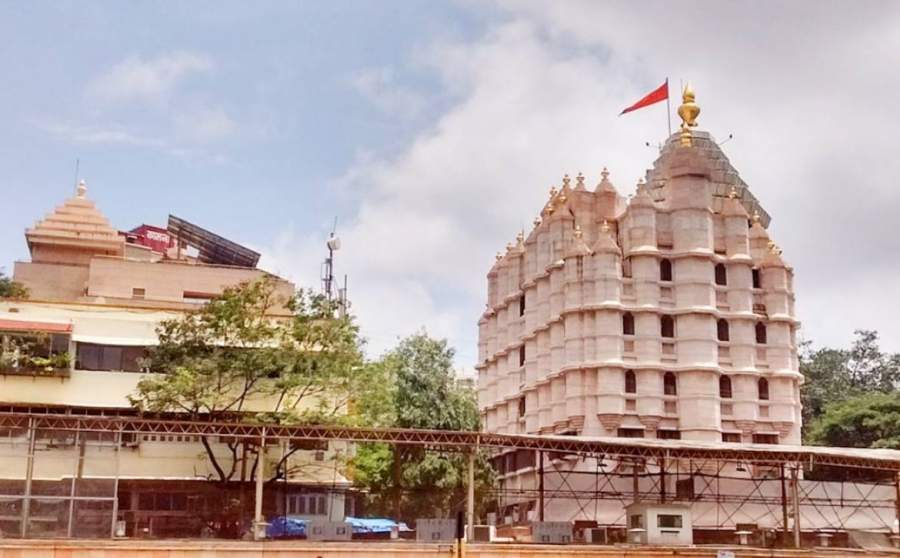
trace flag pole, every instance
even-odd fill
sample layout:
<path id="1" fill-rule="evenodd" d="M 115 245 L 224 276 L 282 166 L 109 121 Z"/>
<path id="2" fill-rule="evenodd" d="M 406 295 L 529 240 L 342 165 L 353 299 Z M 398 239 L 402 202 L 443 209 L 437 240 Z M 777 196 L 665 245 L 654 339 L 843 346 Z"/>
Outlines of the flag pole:
<path id="1" fill-rule="evenodd" d="M 668 132 L 667 140 L 672 135 L 671 120 L 671 114 L 669 88 L 669 81 L 667 76 L 666 81 L 666 92 L 667 110 Z"/>

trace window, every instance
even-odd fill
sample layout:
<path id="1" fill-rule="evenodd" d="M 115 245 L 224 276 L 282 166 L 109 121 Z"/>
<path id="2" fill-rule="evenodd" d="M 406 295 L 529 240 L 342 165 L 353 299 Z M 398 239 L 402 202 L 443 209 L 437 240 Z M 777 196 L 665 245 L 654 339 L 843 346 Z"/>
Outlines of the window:
<path id="1" fill-rule="evenodd" d="M 676 480 L 676 498 L 680 500 L 691 500 L 695 498 L 694 483 L 694 476 Z"/>
<path id="2" fill-rule="evenodd" d="M 730 339 L 729 325 L 727 321 L 723 319 L 719 319 L 717 322 L 717 339 L 720 341 L 729 341 Z"/>
<path id="3" fill-rule="evenodd" d="M 665 372 L 663 379 L 664 395 L 677 395 L 677 381 L 675 375 L 671 372 Z"/>
<path id="4" fill-rule="evenodd" d="M 769 385 L 767 379 L 761 377 L 758 381 L 758 398 L 761 400 L 769 400 Z"/>
<path id="5" fill-rule="evenodd" d="M 526 398 L 523 396 L 518 399 L 518 416 L 520 417 L 524 417 L 526 413 Z"/>
<path id="6" fill-rule="evenodd" d="M 722 432 L 722 441 L 729 443 L 741 443 L 741 434 L 738 432 Z"/>
<path id="7" fill-rule="evenodd" d="M 657 439 L 676 440 L 681 440 L 680 431 L 672 429 L 661 429 L 657 431 Z"/>
<path id="8" fill-rule="evenodd" d="M 520 296 L 519 301 L 519 316 L 524 316 L 526 307 L 526 297 L 524 293 Z"/>
<path id="9" fill-rule="evenodd" d="M 291 515 L 325 515 L 327 504 L 325 494 L 312 494 L 296 494 L 287 496 L 287 512 Z"/>
<path id="10" fill-rule="evenodd" d="M 622 317 L 623 329 L 623 335 L 634 335 L 635 331 L 635 327 L 634 316 L 630 312 L 626 312 Z"/>
<path id="11" fill-rule="evenodd" d="M 660 281 L 672 281 L 673 274 L 672 269 L 672 264 L 670 260 L 666 259 L 662 259 L 660 262 Z"/>
<path id="12" fill-rule="evenodd" d="M 146 292 L 144 288 L 136 288 L 136 287 L 132 289 L 132 298 L 135 299 L 144 299 L 145 297 Z"/>
<path id="13" fill-rule="evenodd" d="M 752 287 L 757 289 L 761 287 L 760 270 L 756 268 L 752 268 Z"/>
<path id="14" fill-rule="evenodd" d="M 727 285 L 727 270 L 724 264 L 719 263 L 715 266 L 714 271 L 714 277 L 716 285 Z"/>
<path id="15" fill-rule="evenodd" d="M 674 338 L 675 334 L 675 325 L 674 320 L 672 316 L 665 315 L 661 317 L 660 328 L 661 336 L 665 338 Z"/>
<path id="16" fill-rule="evenodd" d="M 625 393 L 636 393 L 636 379 L 634 371 L 628 369 L 625 373 Z"/>
<path id="17" fill-rule="evenodd" d="M 767 344 L 767 329 L 765 324 L 761 322 L 758 322 L 755 327 L 755 335 L 757 344 Z"/>
<path id="18" fill-rule="evenodd" d="M 629 529 L 639 529 L 643 528 L 643 516 L 639 514 L 634 514 L 629 517 Z"/>
<path id="19" fill-rule="evenodd" d="M 681 515 L 671 514 L 659 514 L 657 517 L 657 525 L 659 528 L 680 529 L 683 525 L 683 519 Z"/>
<path id="20" fill-rule="evenodd" d="M 644 430 L 640 428 L 619 428 L 616 435 L 620 438 L 644 438 Z"/>
<path id="21" fill-rule="evenodd" d="M 731 380 L 729 376 L 720 376 L 719 381 L 719 392 L 720 398 L 724 398 L 728 399 L 732 398 L 732 384 Z"/>
<path id="22" fill-rule="evenodd" d="M 78 342 L 76 348 L 76 368 L 84 370 L 141 372 L 145 370 L 141 367 L 141 362 L 146 356 L 146 347 L 140 346 L 124 346 L 104 345 Z"/>
<path id="23" fill-rule="evenodd" d="M 769 444 L 778 445 L 778 434 L 753 434 L 753 443 L 758 444 Z"/>
<path id="24" fill-rule="evenodd" d="M 519 347 L 519 365 L 520 367 L 525 365 L 526 356 L 525 345 L 523 345 Z"/>

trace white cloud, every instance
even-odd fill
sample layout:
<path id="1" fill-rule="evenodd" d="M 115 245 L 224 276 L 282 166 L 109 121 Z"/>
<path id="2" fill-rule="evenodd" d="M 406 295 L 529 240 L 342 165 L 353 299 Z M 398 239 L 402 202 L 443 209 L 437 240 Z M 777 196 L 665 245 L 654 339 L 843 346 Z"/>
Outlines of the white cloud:
<path id="1" fill-rule="evenodd" d="M 540 210 L 549 186 L 558 184 L 563 173 L 584 172 L 593 186 L 605 164 L 620 192 L 628 193 L 657 154 L 643 143 L 665 137 L 665 110 L 659 105 L 621 117 L 615 116 L 669 75 L 677 86 L 679 75 L 693 80 L 701 107 L 700 126 L 720 137 L 736 135 L 724 150 L 774 218 L 773 235 L 797 271 L 798 307 L 807 338 L 840 344 L 857 327 L 881 327 L 884 347 L 900 351 L 900 323 L 886 319 L 866 320 L 874 306 L 890 317 L 900 314 L 900 286 L 890 278 L 900 273 L 898 238 L 889 224 L 900 210 L 900 192 L 891 181 L 900 173 L 900 160 L 893 154 L 894 132 L 900 125 L 891 92 L 900 88 L 900 74 L 888 71 L 900 40 L 896 8 L 874 9 L 872 4 L 825 10 L 814 4 L 780 6 L 705 3 L 703 10 L 667 3 L 654 4 L 571 2 L 508 3 L 508 17 L 473 42 L 434 43 L 416 62 L 425 62 L 461 99 L 394 157 L 362 159 L 338 181 L 361 197 L 356 215 L 341 231 L 345 244 L 338 261 L 351 276 L 351 297 L 365 331 L 389 337 L 411 333 L 424 325 L 433 333 L 448 336 L 459 351 L 458 364 L 468 366 L 474 362 L 477 317 L 484 305 L 485 277 L 493 257 Z M 307 276 L 290 272 L 317 269 L 326 232 L 318 239 L 295 239 L 267 252 L 270 259 L 302 283 Z M 878 266 L 882 296 L 875 297 L 854 286 L 873 284 L 866 271 Z M 845 315 L 851 320 L 822 320 L 822 316 Z"/>
<path id="2" fill-rule="evenodd" d="M 350 81 L 352 87 L 385 114 L 405 119 L 411 119 L 420 115 L 426 106 L 426 100 L 423 95 L 410 88 L 397 83 L 394 76 L 394 71 L 390 68 L 383 67 L 365 69 L 355 74 Z"/>
<path id="3" fill-rule="evenodd" d="M 177 51 L 150 58 L 143 58 L 139 56 L 132 56 L 115 65 L 107 72 L 93 79 L 87 86 L 88 95 L 101 101 L 138 101 L 163 102 L 179 82 L 191 74 L 209 72 L 213 67 L 213 62 L 209 57 L 203 54 L 184 51 Z"/>
<path id="4" fill-rule="evenodd" d="M 91 126 L 57 122 L 55 123 L 38 123 L 38 127 L 58 138 L 75 143 L 88 144 L 121 145 L 147 147 L 165 147 L 165 142 L 158 138 L 135 135 L 118 125 L 102 126 Z"/>
<path id="5" fill-rule="evenodd" d="M 178 138 L 193 143 L 207 143 L 222 140 L 236 132 L 237 125 L 224 108 L 220 107 L 200 107 L 179 113 L 174 116 L 175 133 Z"/>

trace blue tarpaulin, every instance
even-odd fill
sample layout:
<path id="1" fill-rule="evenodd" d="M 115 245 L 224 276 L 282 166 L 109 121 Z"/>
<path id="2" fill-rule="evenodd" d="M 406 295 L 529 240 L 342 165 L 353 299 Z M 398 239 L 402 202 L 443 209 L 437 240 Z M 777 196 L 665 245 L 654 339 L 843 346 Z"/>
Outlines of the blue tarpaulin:
<path id="1" fill-rule="evenodd" d="M 270 520 L 266 530 L 267 538 L 286 538 L 305 537 L 309 520 L 285 516 L 279 516 Z M 353 534 L 375 534 L 390 533 L 395 526 L 400 531 L 410 531 L 406 523 L 398 523 L 388 518 L 364 518 L 346 517 L 345 522 L 351 525 Z"/>

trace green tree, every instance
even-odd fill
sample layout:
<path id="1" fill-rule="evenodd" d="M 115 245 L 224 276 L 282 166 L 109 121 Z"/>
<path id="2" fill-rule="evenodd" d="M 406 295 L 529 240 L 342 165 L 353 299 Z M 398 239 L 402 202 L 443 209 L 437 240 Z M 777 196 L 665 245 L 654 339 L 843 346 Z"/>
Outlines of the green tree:
<path id="1" fill-rule="evenodd" d="M 846 400 L 847 398 L 870 393 L 886 393 L 895 389 L 900 383 L 900 355 L 884 353 L 878 346 L 878 333 L 870 330 L 857 330 L 855 339 L 849 350 L 829 348 L 813 349 L 808 342 L 802 345 L 800 369 L 806 380 L 801 389 L 801 396 L 803 407 L 804 433 L 809 433 L 818 419 L 823 416 L 829 404 Z"/>
<path id="2" fill-rule="evenodd" d="M 0 271 L 0 299 L 26 299 L 29 295 L 29 290 L 20 283 L 13 280 Z"/>
<path id="3" fill-rule="evenodd" d="M 478 431 L 479 417 L 474 389 L 457 381 L 452 367 L 454 351 L 445 340 L 434 339 L 422 332 L 402 340 L 396 348 L 371 365 L 379 369 L 385 383 L 374 403 L 364 402 L 362 408 L 379 410 L 377 415 L 382 422 L 376 425 L 416 429 L 461 430 Z M 460 453 L 428 451 L 418 447 L 391 446 L 384 444 L 367 444 L 359 447 L 352 463 L 354 483 L 368 493 L 368 508 L 371 513 L 390 515 L 397 519 L 409 521 L 424 517 L 446 517 L 462 507 L 466 497 L 467 484 L 467 455 Z M 477 494 L 483 497 L 493 480 L 492 472 L 484 456 L 478 454 L 476 473 Z"/>
<path id="4" fill-rule="evenodd" d="M 809 433 L 809 442 L 818 445 L 843 447 L 900 449 L 900 392 L 895 391 L 890 393 L 874 392 L 866 393 L 834 402 L 827 406 L 823 414 L 811 427 Z"/>
<path id="5" fill-rule="evenodd" d="M 356 397 L 368 390 L 357 328 L 350 317 L 339 316 L 333 303 L 323 297 L 300 292 L 289 300 L 278 296 L 273 279 L 266 278 L 227 289 L 222 295 L 183 317 L 163 322 L 158 329 L 159 345 L 151 352 L 147 363 L 153 372 L 140 379 L 136 393 L 130 398 L 133 406 L 143 411 L 156 413 L 177 412 L 196 418 L 218 419 L 235 417 L 273 423 L 314 423 L 352 421 L 346 415 Z M 212 440 L 203 435 L 200 440 L 220 481 L 233 481 L 240 471 L 240 480 L 252 480 L 259 456 L 254 447 L 239 440 L 227 442 L 230 455 L 225 460 L 213 448 Z M 292 452 L 288 452 L 274 468 L 275 479 L 286 475 L 285 465 Z M 273 317 L 273 310 L 289 309 L 287 317 Z"/>

